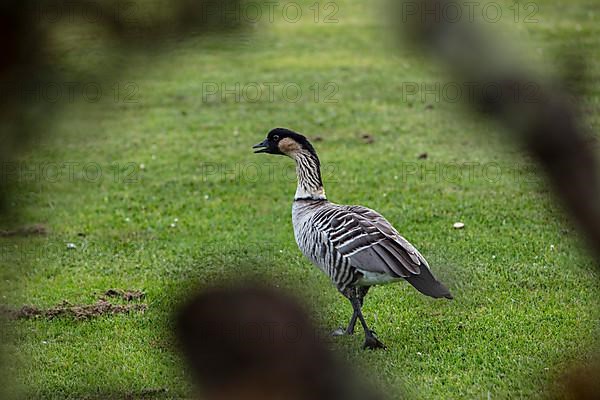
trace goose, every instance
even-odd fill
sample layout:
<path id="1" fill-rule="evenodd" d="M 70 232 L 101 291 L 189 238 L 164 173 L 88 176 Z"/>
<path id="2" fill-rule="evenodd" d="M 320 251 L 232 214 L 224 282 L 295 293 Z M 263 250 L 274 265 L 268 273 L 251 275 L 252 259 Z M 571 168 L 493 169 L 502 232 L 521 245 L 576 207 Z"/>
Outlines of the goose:
<path id="1" fill-rule="evenodd" d="M 378 339 L 374 331 L 370 330 L 361 312 L 365 297 L 371 286 L 390 283 L 405 280 L 421 293 L 434 298 L 453 299 L 449 290 L 434 277 L 426 260 L 413 245 L 406 240 L 380 213 L 366 207 L 353 205 L 340 205 L 328 201 L 324 190 L 320 168 L 320 161 L 314 148 L 305 136 L 286 128 L 271 129 L 265 140 L 253 146 L 255 153 L 266 153 L 276 155 L 284 155 L 293 159 L 296 165 L 297 185 L 292 207 L 292 221 L 295 239 L 301 253 L 327 275 L 340 293 L 348 299 L 354 311 L 346 328 L 338 328 L 332 335 L 353 335 L 357 319 L 361 324 L 365 334 L 364 349 L 385 349 L 385 345 Z"/>

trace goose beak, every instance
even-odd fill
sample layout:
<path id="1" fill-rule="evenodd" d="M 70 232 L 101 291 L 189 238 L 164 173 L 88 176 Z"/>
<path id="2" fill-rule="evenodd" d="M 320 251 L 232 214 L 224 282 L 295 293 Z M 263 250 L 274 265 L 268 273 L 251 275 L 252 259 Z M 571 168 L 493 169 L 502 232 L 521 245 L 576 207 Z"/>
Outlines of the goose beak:
<path id="1" fill-rule="evenodd" d="M 252 147 L 254 149 L 259 149 L 255 151 L 253 152 L 255 153 L 264 153 L 268 151 L 269 143 L 268 144 L 268 139 L 266 139 L 262 142 L 257 144 Z"/>

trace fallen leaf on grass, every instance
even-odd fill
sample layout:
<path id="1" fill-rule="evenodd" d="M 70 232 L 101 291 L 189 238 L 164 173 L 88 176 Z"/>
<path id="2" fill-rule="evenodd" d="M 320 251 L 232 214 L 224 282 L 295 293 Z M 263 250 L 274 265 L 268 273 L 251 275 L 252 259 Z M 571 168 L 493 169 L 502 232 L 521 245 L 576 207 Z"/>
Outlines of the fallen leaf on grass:
<path id="1" fill-rule="evenodd" d="M 361 139 L 365 142 L 363 143 L 369 144 L 373 143 L 375 141 L 373 136 L 369 134 L 366 133 L 361 135 Z"/>

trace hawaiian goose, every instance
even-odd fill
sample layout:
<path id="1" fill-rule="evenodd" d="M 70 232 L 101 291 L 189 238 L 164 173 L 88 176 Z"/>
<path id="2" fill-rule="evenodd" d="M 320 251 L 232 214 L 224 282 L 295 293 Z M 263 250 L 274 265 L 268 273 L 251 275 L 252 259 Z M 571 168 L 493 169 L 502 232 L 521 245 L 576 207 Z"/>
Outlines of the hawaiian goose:
<path id="1" fill-rule="evenodd" d="M 270 131 L 266 139 L 252 148 L 258 149 L 254 153 L 266 153 L 287 156 L 295 160 L 298 183 L 292 208 L 292 220 L 296 241 L 302 253 L 313 263 L 329 276 L 338 289 L 352 304 L 353 314 L 346 329 L 339 328 L 334 335 L 353 334 L 357 318 L 365 331 L 365 342 L 363 347 L 372 349 L 385 347 L 368 327 L 361 312 L 364 298 L 371 285 L 387 283 L 404 279 L 422 293 L 435 298 L 452 298 L 450 291 L 433 276 L 425 259 L 382 215 L 366 207 L 339 205 L 329 202 L 326 198 L 320 171 L 320 162 L 313 147 L 305 137 L 288 129 L 277 128 Z"/>

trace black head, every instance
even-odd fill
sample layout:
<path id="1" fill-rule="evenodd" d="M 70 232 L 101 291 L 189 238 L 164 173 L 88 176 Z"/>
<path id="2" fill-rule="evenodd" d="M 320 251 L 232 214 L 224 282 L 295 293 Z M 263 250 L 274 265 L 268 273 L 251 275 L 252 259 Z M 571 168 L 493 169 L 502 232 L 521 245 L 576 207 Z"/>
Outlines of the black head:
<path id="1" fill-rule="evenodd" d="M 292 156 L 294 152 L 306 150 L 316 157 L 317 157 L 316 153 L 313 147 L 306 137 L 300 134 L 285 128 L 275 128 L 269 132 L 266 139 L 262 142 L 253 146 L 256 150 L 255 153 L 267 153 L 271 154 Z"/>

